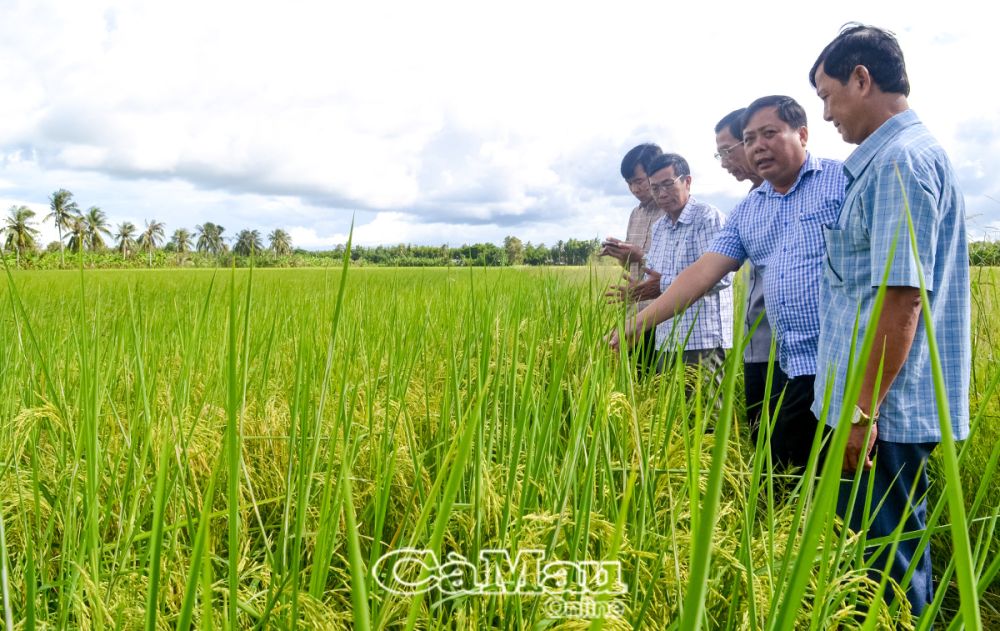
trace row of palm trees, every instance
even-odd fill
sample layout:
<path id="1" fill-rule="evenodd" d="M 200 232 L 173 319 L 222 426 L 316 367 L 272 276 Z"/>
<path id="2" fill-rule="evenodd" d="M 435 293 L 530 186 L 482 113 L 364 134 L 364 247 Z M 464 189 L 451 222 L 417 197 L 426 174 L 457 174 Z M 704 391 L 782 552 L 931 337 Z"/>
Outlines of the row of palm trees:
<path id="1" fill-rule="evenodd" d="M 66 246 L 73 253 L 84 251 L 103 251 L 108 249 L 106 238 L 112 240 L 116 251 L 126 259 L 138 252 L 146 252 L 151 268 L 153 254 L 163 243 L 165 236 L 165 224 L 156 220 L 146 221 L 142 231 L 130 221 L 121 222 L 113 234 L 105 212 L 94 205 L 82 213 L 70 190 L 60 189 L 50 196 L 50 211 L 43 220 L 53 222 L 58 232 L 61 266 L 65 263 L 64 252 Z M 212 222 L 196 225 L 194 234 L 183 227 L 175 230 L 168 243 L 168 248 L 181 255 L 196 251 L 218 256 L 230 250 L 223 235 L 225 228 Z M 36 214 L 29 206 L 11 206 L 1 231 L 6 235 L 4 247 L 15 252 L 17 265 L 20 265 L 20 254 L 38 249 L 39 231 L 33 226 Z M 244 229 L 237 234 L 232 249 L 233 253 L 247 256 L 266 251 L 259 230 Z M 278 257 L 292 254 L 292 239 L 285 230 L 277 229 L 268 234 L 269 250 Z"/>

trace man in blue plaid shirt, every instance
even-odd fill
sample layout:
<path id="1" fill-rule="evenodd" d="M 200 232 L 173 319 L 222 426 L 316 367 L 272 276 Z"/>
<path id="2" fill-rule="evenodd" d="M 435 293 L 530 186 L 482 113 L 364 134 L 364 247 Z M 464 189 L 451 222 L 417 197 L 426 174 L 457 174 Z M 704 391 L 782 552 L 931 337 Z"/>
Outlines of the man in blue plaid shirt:
<path id="1" fill-rule="evenodd" d="M 805 110 L 790 97 L 776 95 L 758 99 L 748 106 L 743 127 L 744 144 L 750 163 L 765 182 L 749 194 L 733 211 L 707 253 L 681 273 L 657 299 L 625 325 L 625 334 L 629 343 L 648 328 L 685 310 L 727 274 L 735 271 L 747 259 L 764 271 L 764 293 L 768 316 L 778 340 L 779 362 L 788 379 L 781 406 L 775 417 L 770 449 L 778 465 L 805 466 L 819 425 L 811 409 L 816 366 L 816 347 L 819 335 L 818 288 L 825 257 L 821 226 L 834 220 L 843 201 L 846 182 L 841 163 L 811 156 L 806 150 L 808 134 Z M 617 349 L 620 341 L 615 331 L 608 337 L 611 348 Z"/>
<path id="2" fill-rule="evenodd" d="M 833 426 L 843 417 L 852 423 L 843 465 L 846 474 L 862 468 L 862 489 L 874 488 L 871 523 L 861 523 L 866 493 L 859 493 L 854 506 L 849 505 L 850 485 L 844 483 L 838 509 L 856 531 L 866 528 L 868 538 L 889 536 L 903 520 L 906 532 L 926 529 L 927 460 L 945 431 L 962 440 L 969 432 L 970 326 L 970 283 L 963 197 L 948 157 L 908 105 L 909 84 L 902 51 L 891 32 L 852 23 L 819 54 L 809 77 L 824 105 L 824 118 L 833 123 L 846 142 L 859 145 L 844 165 L 849 181 L 845 203 L 836 220 L 824 228 L 827 250 L 820 300 L 821 332 L 818 349 L 815 411 L 820 411 L 819 398 L 830 384 L 833 394 L 826 424 Z M 901 540 L 893 558 L 884 551 L 874 567 L 886 567 L 899 583 L 911 565 L 915 565 L 906 593 L 917 615 L 933 600 L 930 549 L 918 550 L 919 538 Z M 851 359 L 871 325 L 876 327 L 872 354 L 862 366 L 861 393 L 856 400 L 845 400 L 845 381 Z M 921 279 L 925 285 L 944 378 L 944 392 L 934 391 L 928 337 L 921 318 Z M 883 283 L 887 288 L 879 321 L 871 321 L 875 294 Z M 947 398 L 951 419 L 938 419 L 935 396 Z M 855 320 L 858 327 L 858 344 L 851 345 Z M 911 245 L 910 217 L 916 243 Z"/>

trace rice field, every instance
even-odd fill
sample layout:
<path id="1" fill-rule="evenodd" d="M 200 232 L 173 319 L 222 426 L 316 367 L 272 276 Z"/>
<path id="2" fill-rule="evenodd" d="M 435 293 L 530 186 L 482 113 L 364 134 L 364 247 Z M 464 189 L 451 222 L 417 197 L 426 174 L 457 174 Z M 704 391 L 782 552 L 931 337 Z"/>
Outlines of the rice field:
<path id="1" fill-rule="evenodd" d="M 863 536 L 840 526 L 830 502 L 840 472 L 814 466 L 804 478 L 773 473 L 744 427 L 738 353 L 732 353 L 720 394 L 702 389 L 703 378 L 679 369 L 639 382 L 627 360 L 609 353 L 602 339 L 624 315 L 601 298 L 615 269 L 334 269 L 309 270 L 194 270 L 9 272 L 2 289 L 3 325 L 0 329 L 0 510 L 4 628 L 41 629 L 799 629 L 1000 627 L 1000 551 L 995 530 L 1000 507 L 997 338 L 990 323 L 1000 309 L 994 269 L 974 270 L 973 436 L 954 451 L 955 475 L 943 448 L 936 453 L 930 508 L 938 601 L 921 620 L 881 596 L 901 588 L 866 568 Z"/>

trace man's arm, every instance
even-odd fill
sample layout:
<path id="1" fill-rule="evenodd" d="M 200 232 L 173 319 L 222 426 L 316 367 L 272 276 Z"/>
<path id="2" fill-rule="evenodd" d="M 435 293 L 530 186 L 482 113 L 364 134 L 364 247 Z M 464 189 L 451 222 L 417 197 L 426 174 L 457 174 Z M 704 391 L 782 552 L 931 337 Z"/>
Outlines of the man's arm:
<path id="1" fill-rule="evenodd" d="M 737 269 L 740 262 L 727 256 L 713 252 L 707 252 L 691 265 L 682 271 L 662 294 L 638 314 L 626 322 L 624 331 L 627 345 L 631 345 L 632 341 L 640 336 L 647 330 L 683 311 L 716 285 L 726 274 Z M 621 344 L 616 329 L 608 337 L 609 344 L 616 352 Z"/>
<path id="2" fill-rule="evenodd" d="M 873 416 L 886 395 L 908 356 L 920 318 L 921 304 L 919 289 L 910 287 L 887 287 L 881 316 L 877 325 L 873 348 L 865 372 L 857 405 L 866 415 Z M 877 423 L 873 426 L 866 444 L 865 439 L 869 427 L 863 423 L 852 426 L 845 453 L 843 469 L 847 472 L 854 472 L 860 462 L 867 471 L 872 465 L 870 453 L 877 436 Z M 884 351 L 884 363 L 875 408 L 871 410 L 876 378 Z"/>

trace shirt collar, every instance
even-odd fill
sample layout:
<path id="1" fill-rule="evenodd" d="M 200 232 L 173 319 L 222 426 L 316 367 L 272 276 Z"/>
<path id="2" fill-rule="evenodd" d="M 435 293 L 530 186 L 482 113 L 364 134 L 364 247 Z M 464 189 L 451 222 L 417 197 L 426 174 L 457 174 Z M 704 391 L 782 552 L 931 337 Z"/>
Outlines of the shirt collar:
<path id="1" fill-rule="evenodd" d="M 903 129 L 921 123 L 914 110 L 908 109 L 889 118 L 856 148 L 844 163 L 843 167 L 846 175 L 852 181 L 858 177 L 883 147 Z"/>
<path id="2" fill-rule="evenodd" d="M 697 203 L 694 197 L 689 195 L 688 201 L 683 208 L 676 222 L 670 221 L 669 215 L 664 214 L 664 218 L 667 222 L 669 226 L 673 227 L 677 224 L 689 224 L 693 221 L 695 213 L 695 207 Z"/>
<path id="3" fill-rule="evenodd" d="M 781 193 L 776 192 L 770 182 L 766 180 L 758 187 L 750 192 L 752 194 L 758 194 L 768 196 L 786 196 L 794 193 L 805 175 L 814 171 L 818 172 L 823 170 L 823 166 L 821 160 L 813 156 L 807 150 L 805 160 L 799 171 L 795 181 L 788 191 Z"/>

